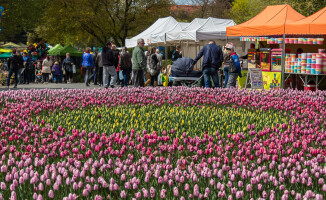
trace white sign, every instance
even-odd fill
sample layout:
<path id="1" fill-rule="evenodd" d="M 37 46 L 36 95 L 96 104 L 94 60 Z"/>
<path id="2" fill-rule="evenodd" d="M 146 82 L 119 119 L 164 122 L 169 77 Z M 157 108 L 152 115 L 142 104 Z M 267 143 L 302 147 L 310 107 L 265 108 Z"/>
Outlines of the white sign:
<path id="1" fill-rule="evenodd" d="M 245 88 L 247 88 L 248 82 L 249 80 L 247 79 L 250 79 L 251 88 L 254 89 L 264 89 L 263 81 L 262 72 L 261 68 L 249 68 L 248 70 L 248 74 L 247 76 Z"/>

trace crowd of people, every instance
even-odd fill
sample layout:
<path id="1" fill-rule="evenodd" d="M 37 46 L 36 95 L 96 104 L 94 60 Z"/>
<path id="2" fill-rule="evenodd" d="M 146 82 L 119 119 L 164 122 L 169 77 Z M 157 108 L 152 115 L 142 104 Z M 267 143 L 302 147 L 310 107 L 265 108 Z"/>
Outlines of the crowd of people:
<path id="1" fill-rule="evenodd" d="M 149 85 L 156 87 L 158 84 L 158 76 L 162 70 L 162 56 L 155 47 L 150 48 L 145 54 L 144 47 L 144 39 L 137 39 L 137 45 L 132 52 L 131 56 L 126 47 L 122 48 L 121 53 L 112 42 L 108 42 L 100 53 L 98 48 L 91 54 L 91 47 L 87 47 L 83 56 L 82 68 L 82 73 L 85 73 L 85 85 L 89 86 L 92 81 L 94 85 L 102 86 L 105 88 L 112 88 L 118 85 L 125 88 L 131 82 L 134 87 L 142 87 Z M 38 60 L 32 59 L 30 54 L 13 49 L 11 57 L 6 62 L 2 63 L 2 68 L 6 67 L 9 71 L 6 85 L 9 89 L 10 82 L 10 78 L 13 74 L 15 78 L 15 89 L 18 83 L 23 84 L 28 84 L 33 82 L 46 84 L 50 82 L 61 83 L 72 83 L 73 73 L 76 73 L 75 65 L 69 53 L 67 53 L 65 59 L 61 60 L 59 56 L 55 57 L 47 55 L 44 60 Z M 227 43 L 223 49 L 210 40 L 209 43 L 202 48 L 192 63 L 193 67 L 203 56 L 202 70 L 205 87 L 213 87 L 211 80 L 213 81 L 214 87 L 220 87 L 219 81 L 218 70 L 222 67 L 224 67 L 225 81 L 225 86 L 228 88 L 236 86 L 237 77 L 241 75 L 241 69 L 239 60 L 239 56 L 235 53 L 233 43 Z M 172 60 L 174 61 L 182 57 L 181 47 L 178 45 L 172 55 Z"/>
<path id="2" fill-rule="evenodd" d="M 157 78 L 162 68 L 162 56 L 159 52 L 159 50 L 154 47 L 150 48 L 145 54 L 144 47 L 144 39 L 139 39 L 136 45 L 131 56 L 126 47 L 123 47 L 121 53 L 112 42 L 108 42 L 100 54 L 97 48 L 93 54 L 90 53 L 91 48 L 87 47 L 83 56 L 82 68 L 85 73 L 85 85 L 89 86 L 92 80 L 94 85 L 98 84 L 106 88 L 113 88 L 117 85 L 121 85 L 121 87 L 127 87 L 131 77 L 132 79 L 132 84 L 136 87 L 144 87 L 147 83 L 154 87 L 158 85 L 158 81 Z M 147 78 L 144 77 L 148 74 Z"/>
<path id="3" fill-rule="evenodd" d="M 17 49 L 13 49 L 11 57 L 7 60 L 4 60 L 1 65 L 1 71 L 8 71 L 5 84 L 9 89 L 11 78 L 14 74 L 14 88 L 17 88 L 17 84 L 21 84 L 40 83 L 47 84 L 50 82 L 60 83 L 64 82 L 67 83 L 71 83 L 74 63 L 70 57 L 69 53 L 66 54 L 66 58 L 62 61 L 59 56 L 47 56 L 42 60 L 33 58 L 33 55 L 26 52 L 22 52 Z"/>

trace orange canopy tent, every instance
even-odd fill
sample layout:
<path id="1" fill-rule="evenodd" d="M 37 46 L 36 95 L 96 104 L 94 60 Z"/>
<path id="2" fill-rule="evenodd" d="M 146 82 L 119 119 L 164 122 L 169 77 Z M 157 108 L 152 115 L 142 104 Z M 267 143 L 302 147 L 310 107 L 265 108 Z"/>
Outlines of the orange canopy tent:
<path id="1" fill-rule="evenodd" d="M 326 7 L 319 11 L 314 14 L 309 16 L 304 19 L 295 22 L 289 23 L 285 25 L 285 34 L 326 34 Z"/>
<path id="2" fill-rule="evenodd" d="M 289 5 L 285 5 L 267 6 L 264 10 L 253 18 L 241 24 L 233 26 L 227 27 L 226 31 L 228 36 L 253 36 L 274 35 L 278 35 L 285 34 L 285 24 L 296 21 L 304 19 L 305 17 L 296 11 Z"/>

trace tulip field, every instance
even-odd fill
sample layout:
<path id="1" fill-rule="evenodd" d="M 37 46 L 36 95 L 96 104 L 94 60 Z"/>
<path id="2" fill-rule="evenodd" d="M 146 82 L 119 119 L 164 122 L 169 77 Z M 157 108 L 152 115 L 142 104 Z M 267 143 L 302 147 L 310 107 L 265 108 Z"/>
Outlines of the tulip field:
<path id="1" fill-rule="evenodd" d="M 326 91 L 308 92 L 292 90 L 259 91 L 249 90 L 171 87 L 167 88 L 126 88 L 83 90 L 30 90 L 4 91 L 0 92 L 0 168 L 0 199 L 36 199 L 63 199 L 67 200 L 84 199 L 96 200 L 109 199 L 267 199 L 275 200 L 280 199 L 326 199 Z"/>

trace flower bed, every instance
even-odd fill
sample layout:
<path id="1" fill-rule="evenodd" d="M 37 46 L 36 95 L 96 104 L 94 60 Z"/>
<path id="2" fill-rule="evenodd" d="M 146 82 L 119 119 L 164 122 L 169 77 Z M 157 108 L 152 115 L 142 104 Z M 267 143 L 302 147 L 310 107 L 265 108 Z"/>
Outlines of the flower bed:
<path id="1" fill-rule="evenodd" d="M 180 88 L 130 88 L 106 90 L 38 90 L 1 92 L 0 110 L 1 131 L 0 154 L 0 199 L 143 199 L 147 198 L 158 199 L 215 199 L 219 198 L 230 199 L 320 199 L 325 198 L 326 186 L 324 182 L 326 171 L 326 134 L 324 129 L 326 110 L 325 92 L 309 93 L 287 90 L 272 91 L 220 90 L 178 87 Z"/>

